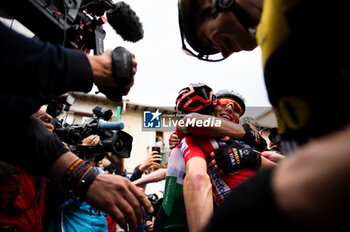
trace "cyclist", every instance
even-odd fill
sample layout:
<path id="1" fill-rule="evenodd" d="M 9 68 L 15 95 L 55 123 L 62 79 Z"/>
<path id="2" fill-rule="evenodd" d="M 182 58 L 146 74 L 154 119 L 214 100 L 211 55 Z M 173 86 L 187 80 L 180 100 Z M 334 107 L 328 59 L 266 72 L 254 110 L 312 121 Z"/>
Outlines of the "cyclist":
<path id="1" fill-rule="evenodd" d="M 348 185 L 349 168 L 344 168 L 344 164 L 349 162 L 350 157 L 346 155 L 350 149 L 348 141 L 350 134 L 348 130 L 341 137 L 336 131 L 349 126 L 349 114 L 341 99 L 349 99 L 349 63 L 348 54 L 350 49 L 345 30 L 350 19 L 348 12 L 349 5 L 347 1 L 326 4 L 315 1 L 261 0 L 236 1 L 232 0 L 179 0 L 179 15 L 180 29 L 185 50 L 203 60 L 211 60 L 210 55 L 221 53 L 223 59 L 235 52 L 254 49 L 258 43 L 261 47 L 265 81 L 270 101 L 277 116 L 284 154 L 294 152 L 294 156 L 287 159 L 275 169 L 260 174 L 256 178 L 263 182 L 259 189 L 252 190 L 251 186 L 245 185 L 232 196 L 232 204 L 225 210 L 218 210 L 214 219 L 215 223 L 210 227 L 210 231 L 225 229 L 230 225 L 228 218 L 234 217 L 242 222 L 236 229 L 248 229 L 247 225 L 255 226 L 248 222 L 253 220 L 260 224 L 270 219 L 272 214 L 283 218 L 291 224 L 313 229 L 347 230 L 350 226 L 346 212 L 349 204 L 348 196 L 350 192 Z M 331 113 L 337 108 L 337 120 L 325 124 L 327 112 Z M 326 18 L 329 26 L 326 33 L 322 33 L 324 26 L 319 20 Z M 237 197 L 241 199 L 249 204 L 234 205 Z M 332 106 L 330 111 L 325 110 L 325 106 Z M 265 213 L 267 208 L 271 210 L 270 214 Z M 328 162 L 332 153 L 332 163 Z M 312 183 L 312 188 L 304 188 Z M 318 172 L 327 169 L 331 172 Z M 335 199 L 330 202 L 323 199 Z M 347 189 L 339 192 L 338 189 Z M 247 194 L 247 188 L 251 194 Z"/>
<path id="2" fill-rule="evenodd" d="M 188 228 L 186 216 L 186 210 L 183 195 L 183 188 L 184 178 L 186 174 L 186 167 L 184 159 L 180 149 L 180 145 L 178 145 L 172 149 L 169 155 L 164 195 L 161 209 L 159 211 L 155 221 L 154 230 L 156 232 L 162 231 L 177 232 L 188 231 Z M 216 97 L 213 93 L 210 87 L 203 84 L 191 84 L 191 85 L 183 89 L 179 92 L 178 98 L 183 97 L 180 102 L 184 103 L 183 99 L 191 98 L 194 102 L 188 106 L 192 111 L 204 113 L 211 111 L 216 103 Z M 209 201 L 209 205 L 202 208 L 207 212 L 212 212 L 213 208 L 211 193 L 211 186 L 209 177 L 206 173 L 206 164 L 205 160 L 200 160 L 201 169 L 202 173 L 206 178 L 201 182 L 202 186 L 196 185 L 204 194 L 200 195 L 205 197 L 205 201 Z M 209 220 L 209 216 L 206 216 L 205 220 Z M 178 106 L 183 107 L 180 103 Z"/>
<path id="3" fill-rule="evenodd" d="M 170 154 L 168 168 L 166 185 L 163 203 L 163 209 L 169 217 L 176 215 L 178 219 L 182 217 L 182 228 L 186 228 L 186 221 L 185 212 L 186 212 L 190 230 L 195 230 L 202 229 L 213 211 L 212 194 L 216 203 L 219 204 L 228 193 L 241 182 L 254 174 L 254 169 L 260 168 L 260 154 L 252 149 L 246 144 L 235 141 L 229 141 L 234 151 L 225 155 L 227 158 L 235 152 L 239 156 L 232 159 L 226 159 L 220 158 L 223 167 L 229 167 L 233 171 L 237 171 L 243 168 L 249 168 L 253 170 L 244 170 L 232 175 L 224 174 L 219 176 L 213 165 L 210 162 L 212 158 L 209 155 L 214 149 L 220 146 L 226 147 L 227 143 L 206 137 L 191 136 L 187 136 L 181 140 L 181 145 L 174 148 Z M 216 103 L 214 95 L 209 87 L 204 85 L 192 85 L 181 90 L 176 102 L 176 110 L 183 113 L 196 112 L 215 115 L 225 120 L 233 121 L 237 123 L 240 115 L 242 115 L 242 107 L 244 103 L 242 100 L 240 105 L 232 99 L 224 98 Z M 193 118 L 184 117 L 185 125 L 187 120 L 191 121 Z M 174 168 L 172 163 L 176 163 L 178 167 Z M 210 191 L 210 179 L 213 186 Z M 212 117 L 213 121 L 220 119 Z M 186 172 L 186 179 L 182 178 Z M 195 120 L 202 120 L 200 117 Z"/>

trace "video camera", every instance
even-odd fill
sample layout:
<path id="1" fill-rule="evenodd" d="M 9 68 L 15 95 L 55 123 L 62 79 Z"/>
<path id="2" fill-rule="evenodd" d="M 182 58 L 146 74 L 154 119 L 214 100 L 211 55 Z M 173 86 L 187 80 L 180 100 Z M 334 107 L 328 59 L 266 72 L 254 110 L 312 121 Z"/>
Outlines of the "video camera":
<path id="1" fill-rule="evenodd" d="M 92 49 L 95 55 L 103 54 L 104 46 L 103 41 L 106 34 L 102 26 L 107 21 L 124 40 L 135 42 L 143 38 L 143 30 L 141 22 L 129 5 L 124 2 L 117 2 L 115 5 L 112 0 L 2 0 L 0 3 L 0 8 L 15 18 L 39 37 L 40 40 L 61 44 L 66 47 L 82 50 L 84 51 Z M 121 101 L 124 93 L 123 87 L 131 83 L 132 79 L 132 70 L 133 66 L 131 53 L 123 47 L 117 47 L 112 52 L 112 61 L 113 77 L 119 87 L 118 89 L 98 85 L 99 90 L 107 96 L 111 100 L 116 102 Z M 107 16 L 107 20 L 104 16 L 105 12 Z"/>
<path id="2" fill-rule="evenodd" d="M 51 100 L 47 107 L 46 112 L 47 113 L 52 116 L 52 120 L 51 123 L 54 127 L 55 128 L 60 128 L 64 126 L 62 125 L 66 122 L 62 120 L 63 121 L 58 120 L 57 118 L 62 112 L 63 109 L 65 113 L 69 111 L 75 100 L 75 98 L 71 95 L 69 93 L 65 93 Z M 65 117 L 63 117 L 64 119 L 65 120 Z"/>
<path id="3" fill-rule="evenodd" d="M 103 46 L 103 42 L 106 33 L 101 26 L 107 21 L 123 39 L 132 42 L 136 42 L 143 38 L 143 29 L 139 19 L 129 5 L 124 2 L 117 2 L 115 5 L 112 0 L 16 0 L 4 0 L 0 2 L 1 8 L 19 21 L 34 33 L 42 40 L 61 44 L 64 46 L 77 49 L 93 49 L 96 54 L 100 54 L 104 51 Z M 103 17 L 106 12 L 107 20 Z"/>
<path id="4" fill-rule="evenodd" d="M 106 121 L 110 120 L 113 114 L 111 109 L 107 109 L 96 105 L 93 109 L 94 116 L 82 124 L 74 124 L 70 125 L 56 118 L 59 111 L 62 112 L 63 107 L 60 106 L 67 103 L 67 94 L 58 97 L 50 102 L 47 108 L 47 114 L 52 111 L 56 113 L 56 117 L 53 117 L 54 133 L 64 142 L 68 144 L 73 152 L 77 154 L 89 154 L 96 153 L 103 157 L 105 156 L 106 152 L 110 152 L 113 154 L 123 158 L 129 158 L 132 148 L 133 137 L 127 133 L 123 131 L 124 125 L 122 122 L 99 122 L 101 117 Z M 81 145 L 82 140 L 91 135 L 99 135 L 100 141 L 97 146 L 85 146 Z M 57 106 L 56 110 L 53 106 Z"/>
<path id="5" fill-rule="evenodd" d="M 163 200 L 163 198 L 159 198 L 157 194 L 155 193 L 150 194 L 146 195 L 148 199 L 151 203 L 154 210 L 152 214 L 152 216 L 156 217 L 157 214 L 161 207 Z"/>

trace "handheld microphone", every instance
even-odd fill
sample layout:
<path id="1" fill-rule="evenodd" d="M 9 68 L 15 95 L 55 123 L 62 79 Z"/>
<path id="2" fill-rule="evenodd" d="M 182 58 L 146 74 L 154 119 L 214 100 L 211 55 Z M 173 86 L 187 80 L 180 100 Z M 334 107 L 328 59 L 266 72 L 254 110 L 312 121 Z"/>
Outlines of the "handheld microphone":
<path id="1" fill-rule="evenodd" d="M 144 31 L 143 30 L 142 24 L 136 14 L 130 7 L 127 3 L 121 1 L 116 3 L 114 8 L 107 11 L 107 19 L 109 23 L 116 32 L 118 34 L 123 38 L 121 39 L 132 42 L 136 42 L 142 39 Z"/>

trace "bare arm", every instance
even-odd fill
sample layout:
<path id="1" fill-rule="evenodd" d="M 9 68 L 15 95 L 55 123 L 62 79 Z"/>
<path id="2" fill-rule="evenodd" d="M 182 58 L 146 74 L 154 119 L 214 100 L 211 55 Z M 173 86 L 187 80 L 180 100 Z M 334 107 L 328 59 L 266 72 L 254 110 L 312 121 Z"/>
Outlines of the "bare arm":
<path id="1" fill-rule="evenodd" d="M 350 192 L 349 182 L 350 178 L 350 130 L 344 132 L 340 132 L 315 141 L 298 150 L 297 154 L 291 155 L 278 166 L 272 178 L 272 187 L 275 193 L 277 202 L 286 214 L 295 220 L 314 229 L 320 229 L 325 230 L 334 226 L 344 226 L 345 223 L 349 228 L 348 211 L 350 204 L 349 196 Z"/>
<path id="2" fill-rule="evenodd" d="M 221 126 L 217 127 L 193 127 L 190 125 L 186 127 L 179 127 L 179 132 L 182 134 L 189 134 L 191 133 L 199 135 L 216 137 L 220 137 L 229 136 L 230 138 L 234 138 L 239 139 L 243 138 L 245 134 L 245 130 L 244 129 L 241 125 L 233 123 L 230 122 L 213 116 L 200 114 L 196 113 L 193 113 L 186 115 L 183 120 L 186 122 L 186 120 L 203 120 L 203 121 L 210 118 L 215 118 L 215 120 L 221 120 Z"/>
<path id="3" fill-rule="evenodd" d="M 134 181 L 132 183 L 138 186 L 143 185 L 154 182 L 157 182 L 165 179 L 166 175 L 166 169 L 159 169 L 147 175 L 145 175 L 141 178 Z"/>
<path id="4" fill-rule="evenodd" d="M 213 202 L 211 184 L 210 179 L 207 173 L 207 166 L 206 162 L 203 158 L 195 157 L 187 161 L 186 168 L 186 176 L 184 180 L 183 188 L 184 192 L 184 199 L 186 208 L 186 212 L 189 229 L 190 232 L 196 231 L 202 231 L 213 213 Z"/>
<path id="5" fill-rule="evenodd" d="M 277 165 L 277 163 L 272 161 L 268 159 L 263 156 L 261 156 L 261 166 L 262 170 L 264 168 L 269 168 L 273 167 Z"/>
<path id="6" fill-rule="evenodd" d="M 261 153 L 262 158 L 264 157 L 269 160 L 275 163 L 278 163 L 286 158 L 285 156 L 278 153 L 274 151 L 265 151 Z"/>

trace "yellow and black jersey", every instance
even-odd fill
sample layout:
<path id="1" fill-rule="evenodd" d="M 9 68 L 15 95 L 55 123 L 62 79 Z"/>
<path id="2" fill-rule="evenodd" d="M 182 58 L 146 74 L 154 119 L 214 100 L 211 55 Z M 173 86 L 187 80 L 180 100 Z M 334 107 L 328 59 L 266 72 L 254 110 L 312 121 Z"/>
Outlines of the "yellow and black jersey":
<path id="1" fill-rule="evenodd" d="M 344 126 L 350 121 L 349 107 L 350 93 L 350 40 L 348 33 L 350 22 L 349 1 L 283 0 L 265 0 L 262 17 L 257 32 L 257 40 L 261 47 L 265 81 L 271 103 L 278 119 L 279 132 L 287 146 L 300 145 L 313 138 L 319 137 Z M 292 147 L 286 147 L 287 151 Z"/>

